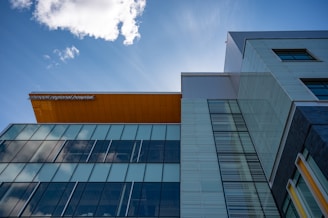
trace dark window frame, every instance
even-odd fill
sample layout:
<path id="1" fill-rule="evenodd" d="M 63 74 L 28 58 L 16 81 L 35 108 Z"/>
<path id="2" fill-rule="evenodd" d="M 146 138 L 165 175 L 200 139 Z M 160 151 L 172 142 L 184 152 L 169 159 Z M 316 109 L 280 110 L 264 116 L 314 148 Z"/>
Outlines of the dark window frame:
<path id="1" fill-rule="evenodd" d="M 318 61 L 318 59 L 311 54 L 307 49 L 302 48 L 300 49 L 272 49 L 273 52 L 278 56 L 281 61 L 286 62 L 301 62 L 314 61 Z"/>
<path id="2" fill-rule="evenodd" d="M 319 99 L 317 100 L 328 100 L 328 78 L 302 78 L 300 79 L 303 83 L 311 92 L 314 95 Z"/>

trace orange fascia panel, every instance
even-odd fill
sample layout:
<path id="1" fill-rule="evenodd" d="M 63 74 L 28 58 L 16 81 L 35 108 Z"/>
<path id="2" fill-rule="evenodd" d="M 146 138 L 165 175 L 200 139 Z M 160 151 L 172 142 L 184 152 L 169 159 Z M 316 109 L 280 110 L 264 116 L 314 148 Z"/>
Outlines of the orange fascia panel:
<path id="1" fill-rule="evenodd" d="M 63 94 L 33 93 L 29 94 L 37 122 L 40 123 L 181 123 L 181 93 L 127 93 L 129 94 L 113 93 L 108 94 L 103 93 L 91 94 L 93 93 L 80 94 L 71 93 Z"/>

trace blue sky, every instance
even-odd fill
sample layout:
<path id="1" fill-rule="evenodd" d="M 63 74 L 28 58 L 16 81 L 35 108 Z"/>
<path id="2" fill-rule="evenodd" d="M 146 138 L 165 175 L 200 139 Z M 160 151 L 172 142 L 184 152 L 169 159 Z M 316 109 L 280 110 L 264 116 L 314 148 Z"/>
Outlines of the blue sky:
<path id="1" fill-rule="evenodd" d="M 160 92 L 180 91 L 180 72 L 222 72 L 223 68 L 227 31 L 305 30 L 328 30 L 328 0 L 194 0 L 124 0 L 122 5 L 116 0 L 68 0 L 64 1 L 46 0 L 0 0 L 0 71 L 1 75 L 0 98 L 1 105 L 0 114 L 0 131 L 10 123 L 36 122 L 27 94 L 33 91 L 69 92 L 73 91 L 84 92 L 139 92 L 143 91 Z"/>

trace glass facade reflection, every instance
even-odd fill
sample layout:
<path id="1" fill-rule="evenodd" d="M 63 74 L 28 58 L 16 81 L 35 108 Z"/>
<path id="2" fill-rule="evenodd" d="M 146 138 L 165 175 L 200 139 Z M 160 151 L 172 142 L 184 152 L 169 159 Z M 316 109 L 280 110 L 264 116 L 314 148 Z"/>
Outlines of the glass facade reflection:
<path id="1" fill-rule="evenodd" d="M 0 137 L 0 217 L 95 217 L 170 217 L 175 218 L 180 217 L 180 126 L 175 124 L 169 125 L 148 124 L 144 125 L 95 124 L 13 124 Z"/>

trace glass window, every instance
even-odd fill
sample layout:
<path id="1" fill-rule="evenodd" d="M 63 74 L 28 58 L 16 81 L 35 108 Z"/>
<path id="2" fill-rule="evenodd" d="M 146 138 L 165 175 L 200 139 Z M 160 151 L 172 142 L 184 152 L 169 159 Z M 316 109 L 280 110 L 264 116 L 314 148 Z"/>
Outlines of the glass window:
<path id="1" fill-rule="evenodd" d="M 29 162 L 32 157 L 35 153 L 38 148 L 39 148 L 42 141 L 27 141 L 27 142 L 23 147 L 17 154 L 12 161 L 13 162 Z"/>
<path id="2" fill-rule="evenodd" d="M 108 141 L 108 139 L 115 140 L 119 140 L 121 137 L 124 125 L 112 125 L 110 129 L 106 138 Z"/>
<path id="3" fill-rule="evenodd" d="M 48 135 L 54 126 L 55 125 L 42 124 L 34 134 L 31 138 L 31 140 L 44 140 Z"/>
<path id="4" fill-rule="evenodd" d="M 62 137 L 61 138 L 61 139 L 66 140 L 74 140 L 77 136 L 77 135 L 79 132 L 82 126 L 82 125 L 71 124 L 66 130 Z"/>
<path id="5" fill-rule="evenodd" d="M 79 140 L 90 140 L 93 133 L 96 127 L 96 125 L 86 124 L 85 126 L 84 124 L 78 135 L 76 139 Z"/>
<path id="6" fill-rule="evenodd" d="M 159 140 L 154 140 L 149 142 L 149 148 L 147 162 L 149 163 L 153 163 L 157 162 L 162 163 L 164 159 L 164 147 L 165 141 Z"/>
<path id="7" fill-rule="evenodd" d="M 30 162 L 53 162 L 55 157 L 56 157 L 64 141 L 43 141 L 41 145 L 39 147 L 35 152 L 33 156 L 31 157 Z"/>
<path id="8" fill-rule="evenodd" d="M 179 217 L 180 213 L 180 185 L 181 184 L 173 182 L 175 183 L 169 182 L 171 183 L 162 183 L 161 195 L 160 208 L 160 214 L 158 214 L 162 217 Z"/>
<path id="9" fill-rule="evenodd" d="M 118 140 L 113 140 L 112 142 L 106 158 L 106 162 L 116 162 L 129 163 L 130 161 L 132 150 L 134 145 L 134 141 L 130 140 L 126 140 L 122 141 Z"/>
<path id="10" fill-rule="evenodd" d="M 43 164 L 36 164 L 30 163 L 32 164 L 26 164 L 24 168 L 17 177 L 15 181 L 16 182 L 29 182 L 33 181 L 34 178 L 40 169 L 42 165 Z"/>
<path id="11" fill-rule="evenodd" d="M 12 182 L 21 171 L 25 165 L 26 164 L 20 163 L 15 163 L 11 164 L 8 164 L 8 165 L 1 174 L 0 177 L 0 181 L 5 182 Z"/>
<path id="12" fill-rule="evenodd" d="M 128 166 L 128 164 L 112 164 L 112 165 L 107 181 L 116 182 L 120 182 L 125 180 L 125 177 Z"/>
<path id="13" fill-rule="evenodd" d="M 78 181 L 83 182 L 88 181 L 88 179 L 93 168 L 93 164 L 85 164 L 79 163 L 71 179 L 72 182 Z"/>
<path id="14" fill-rule="evenodd" d="M 138 126 L 139 125 L 125 125 L 125 126 L 121 139 L 124 140 L 134 140 L 135 138 Z"/>
<path id="15" fill-rule="evenodd" d="M 328 100 L 328 79 L 326 78 L 322 78 L 318 79 L 302 79 L 302 81 L 311 91 L 319 100 Z"/>
<path id="16" fill-rule="evenodd" d="M 67 164 L 69 163 L 62 163 L 58 169 L 53 179 L 54 182 L 65 182 L 69 181 L 77 165 L 76 163 L 72 164 L 74 163 Z"/>
<path id="17" fill-rule="evenodd" d="M 179 182 L 180 180 L 180 165 L 178 164 L 164 164 L 163 173 L 163 182 Z"/>
<path id="18" fill-rule="evenodd" d="M 138 214 L 139 204 L 141 196 L 141 192 L 142 186 L 143 183 L 133 183 L 133 187 L 132 185 L 133 190 L 131 196 L 130 204 L 129 205 L 128 216 L 136 216 L 137 218 Z M 123 215 L 122 213 L 121 215 Z"/>
<path id="19" fill-rule="evenodd" d="M 71 198 L 69 203 L 65 211 L 64 216 L 73 216 L 73 215 L 80 200 L 81 196 L 83 193 L 86 183 L 80 182 L 82 183 L 78 183 L 74 191 L 74 193 Z"/>
<path id="20" fill-rule="evenodd" d="M 208 103 L 209 103 L 209 107 L 210 113 L 231 113 L 230 107 L 229 106 L 229 102 L 225 100 L 209 100 Z"/>
<path id="21" fill-rule="evenodd" d="M 180 141 L 174 140 L 168 140 L 166 141 L 165 142 L 165 148 L 164 159 L 164 163 L 179 163 L 180 161 Z"/>
<path id="22" fill-rule="evenodd" d="M 34 133 L 39 127 L 39 125 L 33 124 L 29 124 L 25 126 L 25 127 L 16 138 L 16 140 L 29 140 Z"/>
<path id="23" fill-rule="evenodd" d="M 123 193 L 125 192 L 129 193 L 129 188 L 128 191 L 123 183 L 105 183 L 104 188 L 102 192 L 98 207 L 95 215 L 98 216 L 111 216 L 115 217 L 120 211 L 117 210 L 124 210 L 123 217 L 125 214 L 125 208 L 122 208 L 120 204 L 121 200 L 122 191 Z"/>
<path id="24" fill-rule="evenodd" d="M 69 125 L 63 124 L 65 125 L 59 125 L 57 124 L 51 131 L 47 138 L 47 140 L 59 140 L 62 136 L 64 132 L 65 132 Z"/>
<path id="25" fill-rule="evenodd" d="M 152 133 L 151 138 L 151 140 L 165 140 L 166 136 L 166 125 L 153 125 Z"/>
<path id="26" fill-rule="evenodd" d="M 97 141 L 93 150 L 92 149 L 92 153 L 89 158 L 88 162 L 104 162 L 106 153 L 109 145 L 110 145 L 110 141 L 108 140 L 97 140 Z"/>
<path id="27" fill-rule="evenodd" d="M 9 129 L 2 135 L 0 139 L 3 140 L 14 140 L 21 131 L 25 126 L 26 125 L 18 124 L 14 124 L 12 125 L 11 125 Z"/>
<path id="28" fill-rule="evenodd" d="M 19 152 L 23 147 L 26 142 L 27 141 L 5 141 L 0 144 L 0 162 L 11 162 L 12 159 L 16 156 L 17 152 Z"/>
<path id="29" fill-rule="evenodd" d="M 104 187 L 104 183 L 86 183 L 85 188 L 82 194 L 79 202 L 77 206 L 75 211 L 74 216 L 95 216 L 96 210 Z"/>
<path id="30" fill-rule="evenodd" d="M 56 162 L 86 162 L 94 143 L 94 141 L 76 140 L 70 140 L 65 143 L 65 144 L 63 148 L 56 159 Z"/>
<path id="31" fill-rule="evenodd" d="M 140 153 L 139 158 L 139 162 L 144 163 L 148 162 L 147 161 L 149 149 L 149 142 L 151 141 L 146 140 L 142 142 Z"/>
<path id="32" fill-rule="evenodd" d="M 211 114 L 211 118 L 212 122 L 213 131 L 235 131 L 237 130 L 235 124 L 233 117 L 231 114 Z"/>
<path id="33" fill-rule="evenodd" d="M 129 167 L 127 172 L 126 181 L 130 182 L 135 181 L 135 182 L 139 182 L 143 181 L 144 174 L 145 168 L 145 164 L 129 164 Z"/>
<path id="34" fill-rule="evenodd" d="M 180 125 L 167 125 L 166 141 L 167 140 L 180 140 Z"/>
<path id="35" fill-rule="evenodd" d="M 140 195 L 139 202 L 138 213 L 133 215 L 136 215 L 140 217 L 147 217 L 158 216 L 159 214 L 160 197 L 161 191 L 161 183 L 142 183 L 142 190 Z"/>
<path id="36" fill-rule="evenodd" d="M 101 182 L 106 181 L 108 175 L 110 170 L 111 164 L 105 163 L 107 164 L 95 164 L 95 166 L 92 171 L 92 173 L 89 180 L 91 182 Z"/>
<path id="37" fill-rule="evenodd" d="M 28 199 L 36 185 L 36 183 L 6 183 L 2 185 L 0 189 L 6 188 L 6 191 L 0 199 L 0 216 L 3 217 L 15 216 L 16 217 L 18 216 L 21 209 L 24 205 Z"/>
<path id="38" fill-rule="evenodd" d="M 2 171 L 6 168 L 8 164 L 6 163 L 0 163 L 0 175 Z"/>
<path id="39" fill-rule="evenodd" d="M 95 130 L 91 139 L 96 140 L 96 139 L 99 140 L 105 140 L 106 138 L 107 133 L 110 127 L 110 125 L 97 125 L 96 129 Z"/>
<path id="40" fill-rule="evenodd" d="M 152 125 L 139 125 L 136 138 L 138 140 L 150 140 L 151 133 L 152 127 Z"/>
<path id="41" fill-rule="evenodd" d="M 278 57 L 283 61 L 312 61 L 316 60 L 313 56 L 309 54 L 309 52 L 305 49 L 273 49 L 273 50 Z"/>
<path id="42" fill-rule="evenodd" d="M 51 181 L 51 180 L 56 172 L 59 166 L 59 164 L 44 164 L 41 169 L 37 175 L 34 179 L 34 181 L 47 182 Z"/>
<path id="43" fill-rule="evenodd" d="M 161 182 L 162 180 L 162 176 L 163 164 L 147 164 L 146 167 L 145 176 L 144 181 L 147 182 Z"/>

